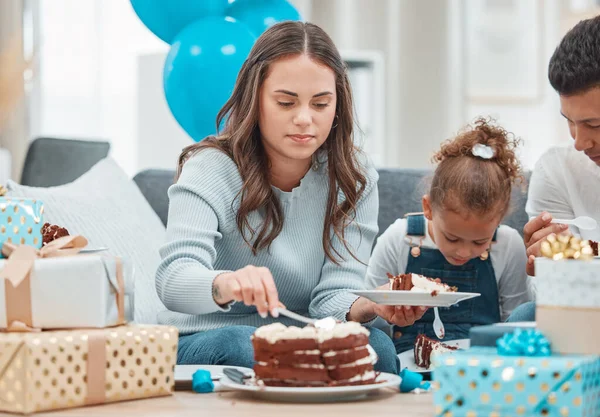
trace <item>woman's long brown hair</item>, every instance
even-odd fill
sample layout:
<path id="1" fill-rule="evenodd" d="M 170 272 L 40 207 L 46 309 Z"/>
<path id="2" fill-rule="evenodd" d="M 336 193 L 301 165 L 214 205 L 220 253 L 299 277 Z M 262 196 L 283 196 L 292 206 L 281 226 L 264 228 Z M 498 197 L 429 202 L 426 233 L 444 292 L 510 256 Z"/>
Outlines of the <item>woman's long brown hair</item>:
<path id="1" fill-rule="evenodd" d="M 334 235 L 341 241 L 352 257 L 356 257 L 345 240 L 344 233 L 346 226 L 355 220 L 356 206 L 364 191 L 367 181 L 358 160 L 358 150 L 354 144 L 353 131 L 353 110 L 351 89 L 344 62 L 330 37 L 320 27 L 309 23 L 289 21 L 274 25 L 263 33 L 257 40 L 240 71 L 232 94 L 218 114 L 216 122 L 217 128 L 225 121 L 224 129 L 217 137 L 209 137 L 198 143 L 185 148 L 179 158 L 177 179 L 181 173 L 184 163 L 195 154 L 204 149 L 215 148 L 227 154 L 236 164 L 244 184 L 239 194 L 240 204 L 237 214 L 237 226 L 245 240 L 251 247 L 254 254 L 270 245 L 282 230 L 284 221 L 281 205 L 271 186 L 269 178 L 269 161 L 262 144 L 258 123 L 259 115 L 259 92 L 268 74 L 270 64 L 281 58 L 305 54 L 315 61 L 330 68 L 335 73 L 337 101 L 335 121 L 327 139 L 318 152 L 326 152 L 329 177 L 329 189 L 322 241 L 326 256 L 337 264 L 344 258 L 332 244 Z M 253 229 L 248 220 L 249 213 L 260 209 L 264 214 L 264 221 L 258 231 Z M 247 238 L 246 231 L 251 233 Z"/>

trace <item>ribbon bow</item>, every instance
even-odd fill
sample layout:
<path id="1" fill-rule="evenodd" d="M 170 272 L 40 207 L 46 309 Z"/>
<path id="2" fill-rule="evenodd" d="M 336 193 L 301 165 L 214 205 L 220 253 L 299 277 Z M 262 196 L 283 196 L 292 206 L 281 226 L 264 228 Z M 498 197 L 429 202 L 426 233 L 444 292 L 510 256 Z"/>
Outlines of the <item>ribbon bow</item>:
<path id="1" fill-rule="evenodd" d="M 1 249 L 2 254 L 7 258 L 4 268 L 0 272 L 0 280 L 4 280 L 5 290 L 5 300 L 7 323 L 7 331 L 39 331 L 33 328 L 31 294 L 31 282 L 30 275 L 36 259 L 69 256 L 77 255 L 88 243 L 86 237 L 78 236 L 67 236 L 54 240 L 39 250 L 27 245 L 17 246 L 11 243 L 4 242 Z M 124 285 L 120 260 L 117 257 L 117 304 L 120 323 L 124 323 Z"/>
<path id="2" fill-rule="evenodd" d="M 516 329 L 513 333 L 509 333 L 505 334 L 496 341 L 498 354 L 505 356 L 537 356 L 539 357 L 551 355 L 550 343 L 542 333 L 537 330 L 531 329 L 524 330 L 520 329 Z"/>

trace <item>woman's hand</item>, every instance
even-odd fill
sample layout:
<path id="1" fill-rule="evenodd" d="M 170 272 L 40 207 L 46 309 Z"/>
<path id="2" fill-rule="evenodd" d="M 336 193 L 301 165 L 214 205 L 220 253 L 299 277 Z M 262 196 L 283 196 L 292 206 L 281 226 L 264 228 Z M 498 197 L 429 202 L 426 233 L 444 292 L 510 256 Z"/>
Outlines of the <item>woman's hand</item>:
<path id="1" fill-rule="evenodd" d="M 244 302 L 247 306 L 255 305 L 260 316 L 266 318 L 269 312 L 276 318 L 278 314 L 276 308 L 280 305 L 277 290 L 272 276 L 268 268 L 249 265 L 236 271 L 221 274 L 216 277 L 213 282 L 213 297 L 216 303 L 221 305 L 226 304 L 232 301 Z"/>

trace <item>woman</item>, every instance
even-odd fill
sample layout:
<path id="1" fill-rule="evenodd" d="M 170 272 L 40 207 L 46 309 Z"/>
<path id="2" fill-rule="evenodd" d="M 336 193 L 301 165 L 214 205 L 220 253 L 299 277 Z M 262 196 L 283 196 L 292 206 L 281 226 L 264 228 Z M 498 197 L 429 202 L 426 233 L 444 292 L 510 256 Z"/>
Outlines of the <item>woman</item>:
<path id="1" fill-rule="evenodd" d="M 343 61 L 331 39 L 316 25 L 298 22 L 282 22 L 268 29 L 257 41 L 241 69 L 232 95 L 217 117 L 217 127 L 225 120 L 223 134 L 185 148 L 180 158 L 177 183 L 169 191 L 168 243 L 161 249 L 162 262 L 157 272 L 157 291 L 169 311 L 160 315 L 160 322 L 177 326 L 181 333 L 178 356 L 178 363 L 224 364 L 252 367 L 253 354 L 250 338 L 256 327 L 278 320 L 287 325 L 301 325 L 284 317 L 277 318 L 276 308 L 281 300 L 291 311 L 317 318 L 326 316 L 368 324 L 376 318 L 375 309 L 406 326 L 404 310 L 384 309 L 347 291 L 364 288 L 366 265 L 377 230 L 378 195 L 376 170 L 360 162 L 353 140 L 352 96 Z M 372 329 L 370 343 L 379 355 L 378 371 L 398 373 L 399 366 L 391 339 L 378 329 Z M 420 309 L 409 309 L 406 316 L 421 315 Z"/>

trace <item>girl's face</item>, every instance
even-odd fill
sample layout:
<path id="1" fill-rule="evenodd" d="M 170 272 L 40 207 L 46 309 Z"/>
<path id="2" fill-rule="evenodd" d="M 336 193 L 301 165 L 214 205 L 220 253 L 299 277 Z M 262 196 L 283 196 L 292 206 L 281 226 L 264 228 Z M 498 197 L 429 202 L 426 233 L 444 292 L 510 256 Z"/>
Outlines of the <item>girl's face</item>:
<path id="1" fill-rule="evenodd" d="M 489 247 L 494 234 L 502 219 L 502 215 L 496 214 L 482 216 L 460 213 L 445 209 L 432 209 L 429 196 L 425 195 L 422 201 L 425 217 L 429 220 L 428 227 L 428 232 L 448 262 L 453 265 L 462 265 L 484 253 Z"/>
<path id="2" fill-rule="evenodd" d="M 264 147 L 270 159 L 277 159 L 286 164 L 291 163 L 305 162 L 309 165 L 313 154 L 326 140 L 331 130 L 335 118 L 336 102 L 336 75 L 331 69 L 312 60 L 305 53 L 277 60 L 270 65 L 268 74 L 260 90 L 259 126 Z"/>

